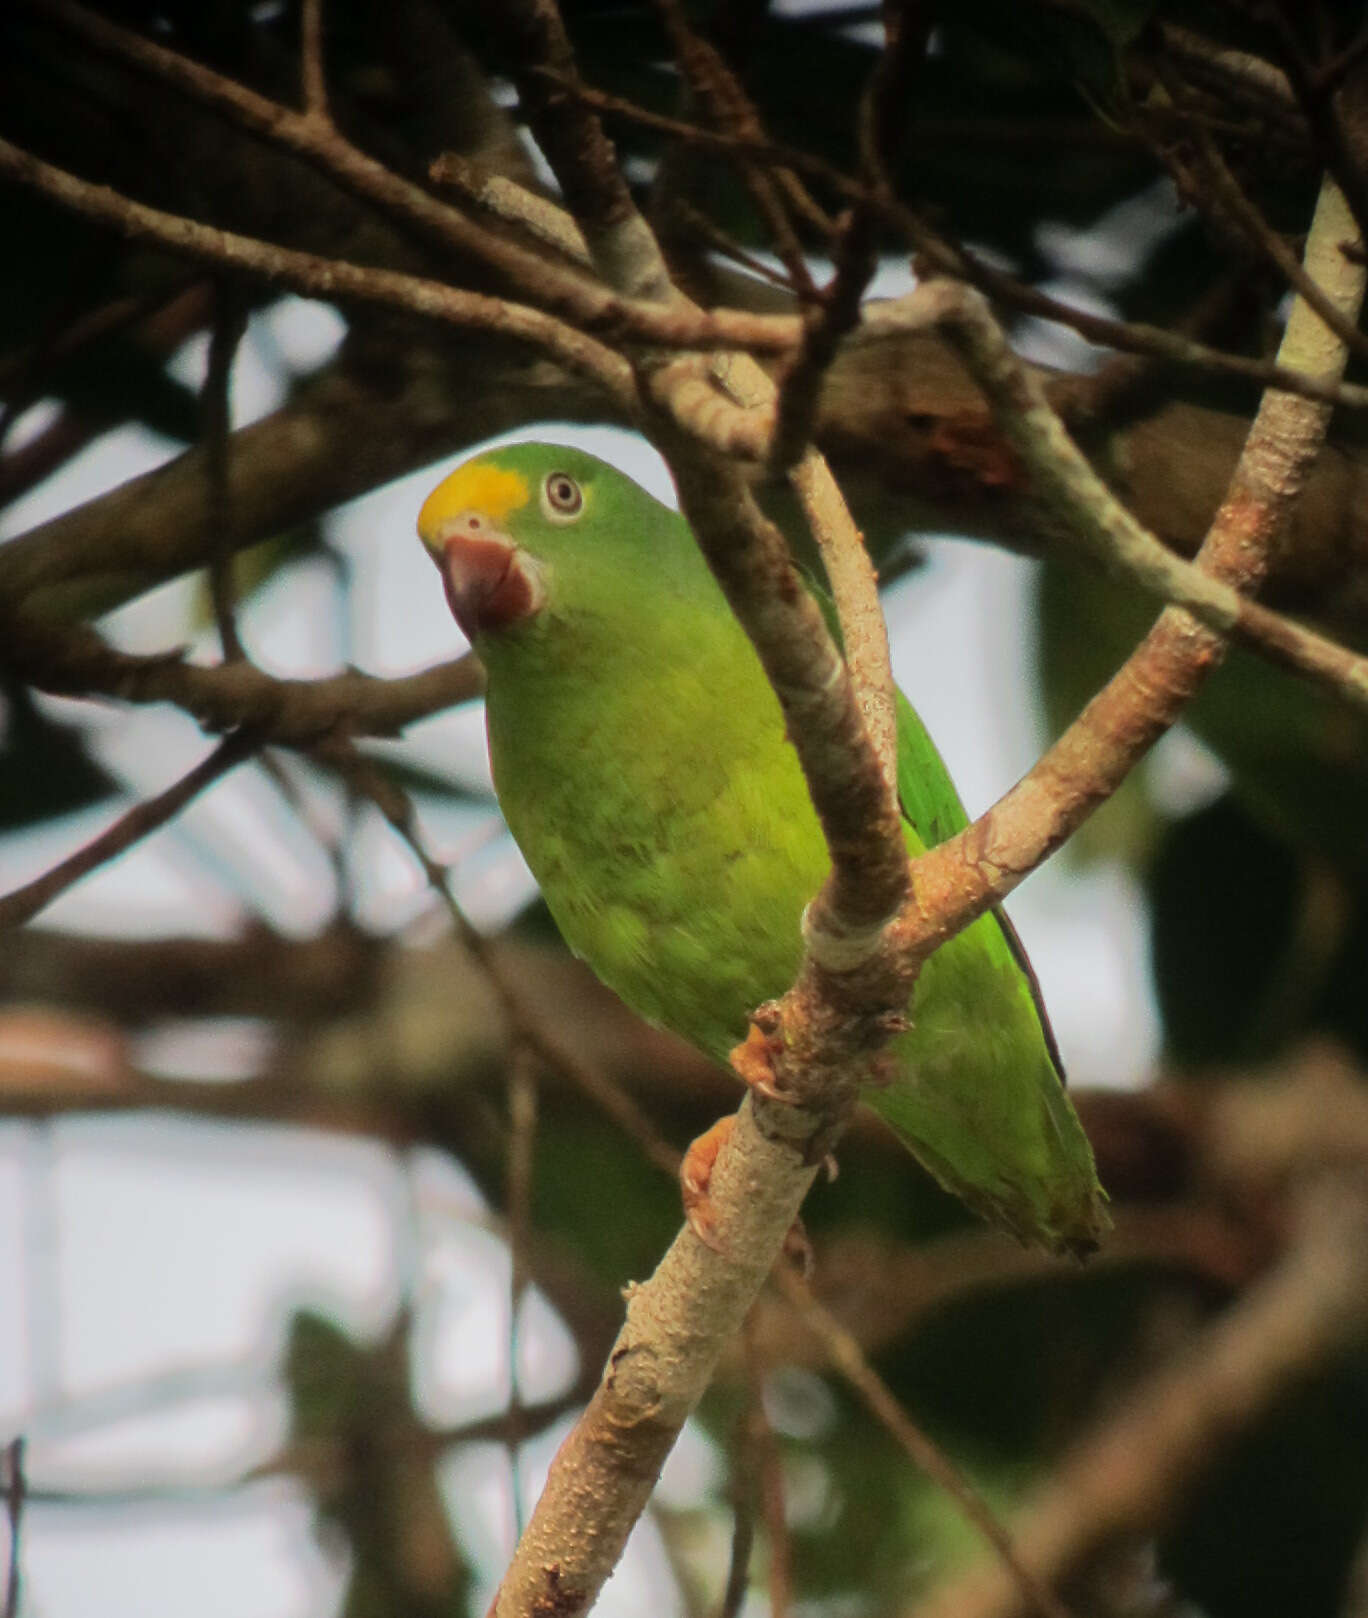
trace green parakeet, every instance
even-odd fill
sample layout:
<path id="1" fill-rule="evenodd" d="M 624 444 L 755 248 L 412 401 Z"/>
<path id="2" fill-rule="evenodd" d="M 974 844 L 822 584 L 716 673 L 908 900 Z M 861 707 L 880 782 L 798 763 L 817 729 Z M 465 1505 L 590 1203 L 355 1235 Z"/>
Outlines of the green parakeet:
<path id="1" fill-rule="evenodd" d="M 442 571 L 450 608 L 487 668 L 487 730 L 501 809 L 568 944 L 636 1011 L 722 1061 L 747 1032 L 749 1010 L 789 987 L 800 963 L 800 915 L 829 872 L 828 852 L 774 692 L 683 520 L 610 465 L 578 451 L 535 443 L 500 449 L 464 464 L 433 491 L 419 513 L 419 535 Z M 1022 1239 L 1079 1252 L 1094 1247 L 1108 1223 L 1088 1141 L 1067 1098 L 1029 969 L 1005 917 L 991 912 L 942 946 L 924 965 L 911 1009 L 912 1028 L 892 1042 L 889 1081 L 864 1097 L 946 1189 Z M 898 789 L 912 856 L 959 830 L 968 820 L 938 753 L 910 704 L 898 694 Z"/>

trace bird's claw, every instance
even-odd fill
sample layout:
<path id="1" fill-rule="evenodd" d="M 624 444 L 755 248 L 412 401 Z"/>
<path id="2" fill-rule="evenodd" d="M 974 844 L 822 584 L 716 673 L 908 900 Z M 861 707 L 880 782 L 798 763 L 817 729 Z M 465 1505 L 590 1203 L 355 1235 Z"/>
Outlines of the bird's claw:
<path id="1" fill-rule="evenodd" d="M 775 1072 L 774 1060 L 783 1048 L 780 1020 L 776 1003 L 768 1002 L 753 1013 L 746 1038 L 732 1049 L 729 1055 L 729 1063 L 747 1088 L 777 1103 L 792 1105 L 795 1099 L 780 1083 Z"/>
<path id="2" fill-rule="evenodd" d="M 735 1122 L 734 1115 L 726 1115 L 718 1120 L 687 1147 L 680 1169 L 680 1180 L 684 1213 L 688 1225 L 698 1239 L 715 1252 L 722 1253 L 724 1249 L 718 1237 L 709 1192 L 710 1181 L 717 1156 L 731 1133 Z"/>
<path id="3" fill-rule="evenodd" d="M 735 1122 L 735 1115 L 725 1115 L 693 1141 L 686 1151 L 680 1170 L 680 1180 L 686 1221 L 696 1237 L 714 1252 L 725 1255 L 725 1248 L 718 1235 L 709 1190 L 713 1170 L 719 1153 L 731 1135 Z M 792 1264 L 806 1281 L 810 1278 L 814 1264 L 814 1250 L 801 1219 L 796 1217 L 784 1240 L 780 1258 Z M 834 1159 L 828 1159 L 829 1171 L 834 1176 Z"/>

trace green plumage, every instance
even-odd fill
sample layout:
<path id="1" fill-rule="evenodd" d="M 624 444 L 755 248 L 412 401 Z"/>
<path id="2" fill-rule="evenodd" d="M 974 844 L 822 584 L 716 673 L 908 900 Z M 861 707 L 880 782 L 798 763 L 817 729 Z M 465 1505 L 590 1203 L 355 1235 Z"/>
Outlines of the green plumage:
<path id="1" fill-rule="evenodd" d="M 615 469 L 579 451 L 526 443 L 471 462 L 433 493 L 419 525 L 427 544 L 440 550 L 440 520 L 470 506 L 491 470 L 523 478 L 528 498 L 490 516 L 532 563 L 542 597 L 535 611 L 497 628 L 476 629 L 475 644 L 488 672 L 488 731 L 496 787 L 505 816 L 569 945 L 634 1009 L 720 1060 L 746 1035 L 748 1011 L 789 987 L 800 963 L 800 915 L 829 870 L 827 850 L 776 697 L 683 521 Z M 924 966 L 911 1010 L 913 1027 L 893 1042 L 895 1078 L 864 1096 L 943 1185 L 1023 1239 L 1080 1250 L 1094 1246 L 1107 1222 L 1088 1143 L 1061 1085 L 1025 964 L 999 917 L 990 913 L 941 947 Z M 967 820 L 944 765 L 911 706 L 900 696 L 898 782 L 911 854 L 956 832 Z M 575 480 L 583 505 L 572 517 L 550 510 L 546 488 L 552 473 Z"/>

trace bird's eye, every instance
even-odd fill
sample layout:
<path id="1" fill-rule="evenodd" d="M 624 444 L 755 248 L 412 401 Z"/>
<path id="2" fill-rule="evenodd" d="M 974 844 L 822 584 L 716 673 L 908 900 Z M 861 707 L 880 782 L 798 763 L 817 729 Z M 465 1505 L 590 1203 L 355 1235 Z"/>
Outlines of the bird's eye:
<path id="1" fill-rule="evenodd" d="M 542 505 L 544 513 L 549 520 L 560 523 L 567 523 L 577 519 L 583 508 L 584 501 L 582 489 L 575 479 L 563 472 L 553 471 L 546 476 L 542 488 Z"/>

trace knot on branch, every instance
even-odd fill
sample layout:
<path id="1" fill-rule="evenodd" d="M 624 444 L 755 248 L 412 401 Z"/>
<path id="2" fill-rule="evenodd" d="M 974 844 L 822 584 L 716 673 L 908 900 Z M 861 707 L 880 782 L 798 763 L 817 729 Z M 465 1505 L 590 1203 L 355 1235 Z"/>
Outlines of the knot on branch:
<path id="1" fill-rule="evenodd" d="M 837 970 L 817 957 L 811 946 L 811 924 L 804 918 L 809 950 L 797 983 L 781 1000 L 764 1003 L 753 1013 L 747 1038 L 730 1052 L 730 1063 L 757 1101 L 757 1120 L 767 1135 L 794 1143 L 809 1163 L 824 1157 L 846 1126 L 861 1090 L 886 1083 L 886 1065 L 882 1060 L 888 1040 L 912 1027 L 909 1008 L 917 971 L 889 946 L 889 934 L 881 927 L 862 932 L 858 941 L 845 934 L 846 949 L 835 933 L 825 935 L 842 964 Z"/>
<path id="2" fill-rule="evenodd" d="M 722 454 L 761 463 L 770 449 L 777 408 L 772 399 L 747 409 L 737 404 L 719 389 L 706 361 L 693 354 L 642 367 L 638 375 L 649 402 L 664 412 L 669 420 Z"/>
<path id="3" fill-rule="evenodd" d="M 860 972 L 874 961 L 887 948 L 887 930 L 897 918 L 897 911 L 870 922 L 852 923 L 836 916 L 831 905 L 820 896 L 804 908 L 801 924 L 802 935 L 809 959 L 826 974 L 842 975 Z"/>

